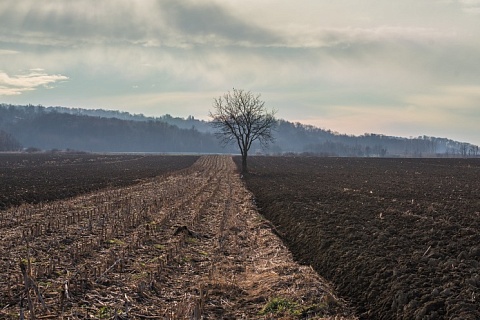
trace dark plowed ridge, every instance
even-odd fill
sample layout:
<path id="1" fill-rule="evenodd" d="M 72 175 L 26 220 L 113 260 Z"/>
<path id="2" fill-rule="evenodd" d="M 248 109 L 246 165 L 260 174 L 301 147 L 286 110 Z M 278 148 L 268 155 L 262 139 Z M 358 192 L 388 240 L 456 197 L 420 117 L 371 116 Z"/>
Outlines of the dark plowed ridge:
<path id="1" fill-rule="evenodd" d="M 362 318 L 369 319 L 480 319 L 480 161 L 459 159 L 374 159 L 255 157 L 249 161 L 251 174 L 247 176 L 247 186 L 254 192 L 262 213 L 276 225 L 298 260 L 312 265 L 323 276 L 334 283 L 339 293 L 353 302 Z"/>
<path id="2" fill-rule="evenodd" d="M 189 167 L 197 160 L 198 156 L 131 155 L 70 154 L 0 154 L 0 210 L 24 203 L 35 203 L 63 199 L 108 187 L 117 187 L 131 185 L 142 179 L 154 177 L 171 171 Z"/>

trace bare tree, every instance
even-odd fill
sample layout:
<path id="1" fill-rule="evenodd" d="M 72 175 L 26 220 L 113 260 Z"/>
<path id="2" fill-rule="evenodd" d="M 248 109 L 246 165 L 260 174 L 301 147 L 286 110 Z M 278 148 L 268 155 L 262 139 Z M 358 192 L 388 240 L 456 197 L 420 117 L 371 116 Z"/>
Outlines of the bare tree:
<path id="1" fill-rule="evenodd" d="M 225 145 L 236 142 L 240 150 L 242 158 L 242 173 L 248 172 L 247 167 L 247 159 L 248 153 L 253 142 L 258 140 L 262 147 L 267 147 L 269 143 L 274 142 L 273 131 L 276 124 L 275 114 L 275 110 L 268 111 L 265 107 L 265 102 L 260 100 L 260 94 L 255 95 L 249 91 L 245 91 L 240 89 L 233 89 L 222 96 L 215 98 L 213 103 L 214 111 L 209 114 L 212 119 L 212 124 L 217 130 L 216 135 L 222 142 Z"/>

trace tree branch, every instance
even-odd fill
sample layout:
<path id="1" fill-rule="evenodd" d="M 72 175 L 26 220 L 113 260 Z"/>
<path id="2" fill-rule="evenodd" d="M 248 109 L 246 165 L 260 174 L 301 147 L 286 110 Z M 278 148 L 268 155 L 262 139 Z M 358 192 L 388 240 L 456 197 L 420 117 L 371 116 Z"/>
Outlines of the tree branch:
<path id="1" fill-rule="evenodd" d="M 208 113 L 212 120 L 212 126 L 217 130 L 215 134 L 222 142 L 225 145 L 236 141 L 241 151 L 242 155 L 246 156 L 253 142 L 258 140 L 262 147 L 266 147 L 270 143 L 274 141 L 273 130 L 277 123 L 274 109 L 270 112 L 266 110 L 264 101 L 260 100 L 260 94 L 255 95 L 248 91 L 233 89 L 233 92 L 228 92 L 219 98 L 215 98 L 213 103 L 214 111 Z"/>

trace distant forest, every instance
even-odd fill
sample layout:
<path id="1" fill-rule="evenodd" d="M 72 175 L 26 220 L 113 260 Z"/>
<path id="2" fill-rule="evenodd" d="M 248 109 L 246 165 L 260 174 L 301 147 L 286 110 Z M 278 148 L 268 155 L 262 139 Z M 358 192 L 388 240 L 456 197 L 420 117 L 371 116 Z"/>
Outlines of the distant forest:
<path id="1" fill-rule="evenodd" d="M 202 133 L 194 129 L 183 129 L 161 120 L 145 119 L 146 121 L 124 120 L 114 117 L 98 116 L 60 112 L 66 108 L 45 108 L 41 106 L 24 106 L 0 105 L 0 128 L 15 138 L 23 146 L 30 149 L 55 150 L 75 150 L 91 152 L 176 152 L 180 153 L 193 152 L 217 153 L 226 151 L 217 142 L 215 136 L 210 133 Z"/>
<path id="2" fill-rule="evenodd" d="M 235 145 L 224 147 L 220 145 L 207 121 L 199 120 L 191 116 L 185 119 L 166 115 L 159 117 L 147 117 L 143 115 L 134 115 L 124 112 L 99 109 L 93 110 L 75 108 L 35 106 L 31 105 L 23 106 L 0 104 L 0 151 L 37 150 L 74 150 L 92 152 L 161 152 L 184 153 L 238 153 Z M 341 134 L 309 125 L 278 120 L 275 135 L 275 143 L 271 145 L 268 150 L 262 150 L 259 145 L 252 146 L 251 154 L 298 154 L 332 156 L 373 157 L 465 157 L 470 156 L 475 157 L 480 155 L 478 146 L 469 143 L 454 141 L 450 139 L 424 136 L 413 138 L 394 137 L 377 134 L 366 134 L 359 136 Z"/>

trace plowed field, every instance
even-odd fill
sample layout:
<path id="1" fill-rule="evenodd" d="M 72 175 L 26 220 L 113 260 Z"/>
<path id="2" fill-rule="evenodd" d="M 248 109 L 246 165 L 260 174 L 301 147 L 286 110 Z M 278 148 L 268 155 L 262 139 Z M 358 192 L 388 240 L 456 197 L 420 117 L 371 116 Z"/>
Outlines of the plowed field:
<path id="1" fill-rule="evenodd" d="M 13 205 L 19 205 L 23 203 L 37 203 L 68 198 L 84 193 L 98 190 L 102 188 L 124 186 L 138 183 L 141 179 L 154 177 L 171 171 L 185 168 L 191 165 L 197 160 L 199 156 L 172 156 L 150 155 L 117 155 L 83 154 L 0 154 L 0 210 L 5 209 Z"/>
<path id="2" fill-rule="evenodd" d="M 368 319 L 480 319 L 480 161 L 476 159 L 376 159 L 253 157 L 249 163 L 251 174 L 246 177 L 249 189 L 253 191 L 262 213 L 275 225 L 298 260 L 311 265 L 323 276 L 333 283 L 341 295 L 354 303 L 361 318 Z"/>
<path id="3" fill-rule="evenodd" d="M 273 231 L 271 224 L 256 212 L 251 194 L 244 188 L 231 157 L 211 156 L 201 158 L 190 167 L 124 187 L 113 187 L 67 199 L 40 204 L 27 204 L 0 211 L 0 319 L 180 319 L 233 319 L 280 318 L 353 319 L 343 301 L 337 297 L 327 282 L 318 276 L 311 267 L 301 266 L 294 262 L 293 257 Z"/>

